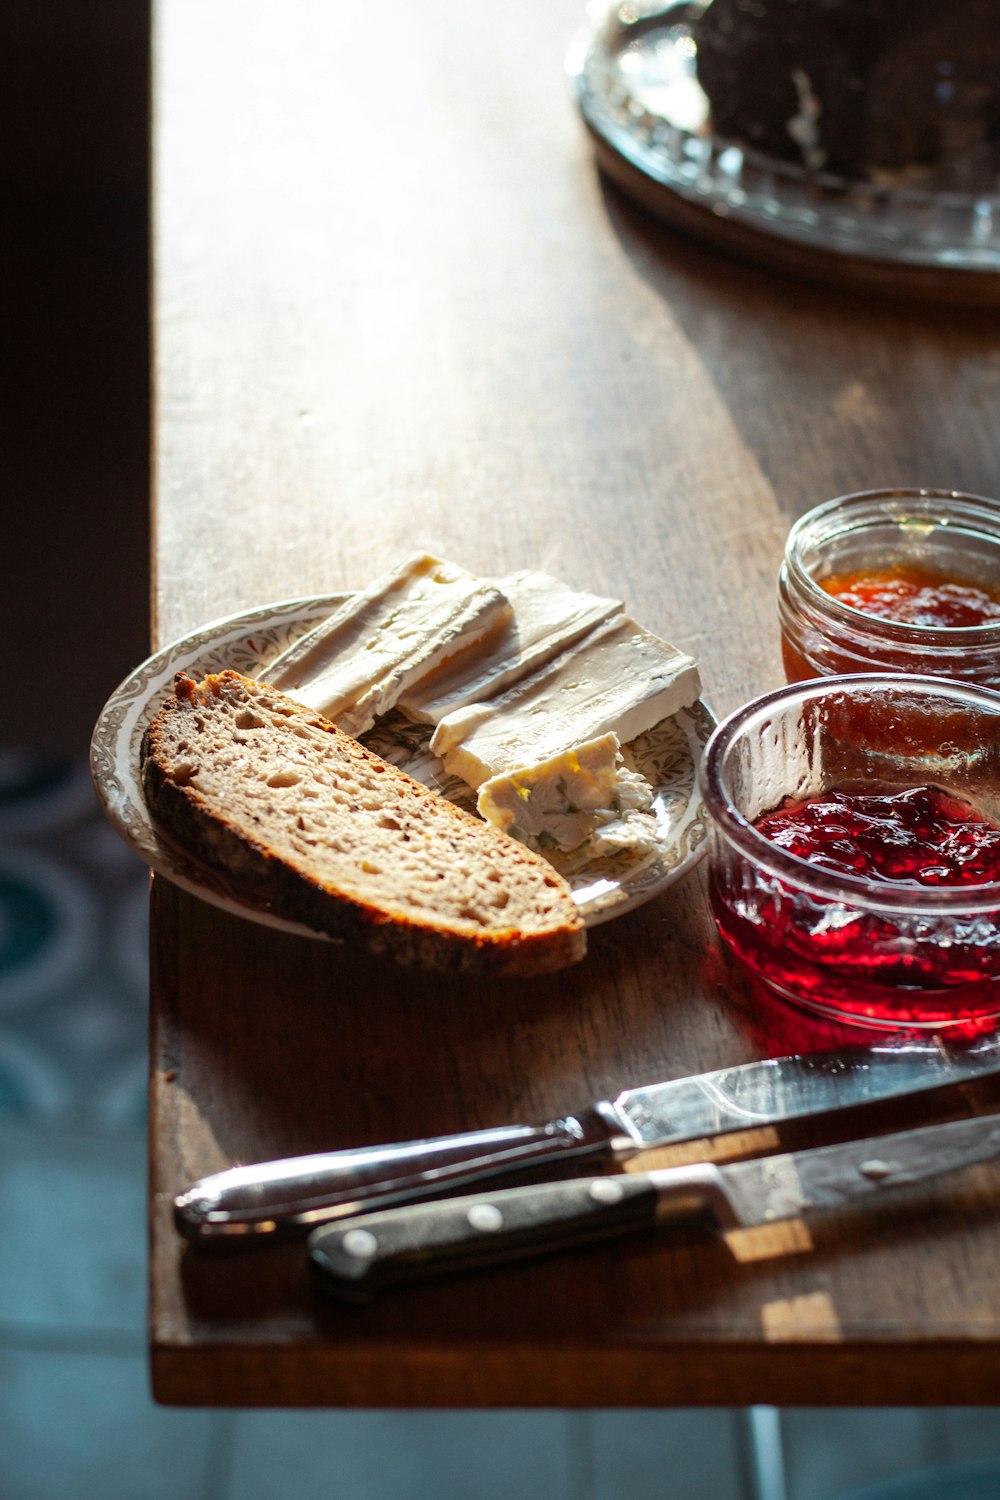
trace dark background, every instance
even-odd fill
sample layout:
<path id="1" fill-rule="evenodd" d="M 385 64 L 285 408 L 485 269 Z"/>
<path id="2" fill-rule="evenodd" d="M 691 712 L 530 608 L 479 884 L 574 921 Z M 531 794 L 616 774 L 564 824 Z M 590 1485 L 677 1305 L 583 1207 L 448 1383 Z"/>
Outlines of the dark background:
<path id="1" fill-rule="evenodd" d="M 150 21 L 147 0 L 5 0 L 0 9 L 0 270 L 4 377 L 0 434 L 3 559 L 0 587 L 0 630 L 6 656 L 0 722 L 0 745 L 83 753 L 99 710 L 118 682 L 149 653 L 148 55 Z"/>

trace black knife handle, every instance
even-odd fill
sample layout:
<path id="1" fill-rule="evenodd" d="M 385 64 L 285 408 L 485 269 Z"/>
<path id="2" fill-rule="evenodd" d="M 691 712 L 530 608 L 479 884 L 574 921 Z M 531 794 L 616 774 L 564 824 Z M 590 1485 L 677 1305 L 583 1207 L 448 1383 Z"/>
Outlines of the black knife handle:
<path id="1" fill-rule="evenodd" d="M 616 1156 L 634 1148 L 611 1104 L 601 1102 L 578 1114 L 540 1124 L 500 1127 L 431 1139 L 342 1150 L 234 1168 L 203 1178 L 174 1200 L 175 1225 L 186 1238 L 196 1241 L 235 1242 L 303 1234 L 323 1223 L 372 1208 L 426 1197 L 507 1171 L 549 1165 L 570 1157 Z"/>
<path id="2" fill-rule="evenodd" d="M 652 1174 L 622 1174 L 554 1182 L 395 1208 L 315 1230 L 308 1239 L 309 1258 L 325 1289 L 340 1300 L 367 1301 L 385 1285 L 529 1256 L 542 1255 L 625 1232 L 648 1228 L 668 1218 L 689 1217 L 716 1206 L 721 1195 L 715 1167 L 703 1165 Z"/>

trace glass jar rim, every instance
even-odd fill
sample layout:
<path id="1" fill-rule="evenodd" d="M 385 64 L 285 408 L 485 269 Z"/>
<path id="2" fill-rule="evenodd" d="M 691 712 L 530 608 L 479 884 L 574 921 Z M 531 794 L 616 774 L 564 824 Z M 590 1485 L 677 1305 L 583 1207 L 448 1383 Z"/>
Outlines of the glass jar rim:
<path id="1" fill-rule="evenodd" d="M 824 527 L 832 517 L 856 515 L 862 517 L 871 508 L 873 521 L 878 518 L 878 505 L 892 500 L 908 501 L 929 510 L 946 502 L 952 506 L 956 520 L 992 522 L 1000 551 L 1000 501 L 962 491 L 903 487 L 852 492 L 819 504 L 794 522 L 788 534 L 782 568 L 814 609 L 840 625 L 846 632 L 871 634 L 904 647 L 961 652 L 973 647 L 1000 647 L 1000 619 L 972 626 L 926 626 L 892 620 L 857 609 L 821 588 L 802 561 L 804 547 L 824 540 Z M 851 529 L 862 530 L 861 521 Z"/>
<path id="2" fill-rule="evenodd" d="M 723 763 L 730 746 L 757 721 L 798 700 L 816 699 L 834 692 L 877 691 L 906 696 L 917 691 L 982 709 L 996 715 L 1000 734 L 1000 692 L 938 676 L 912 674 L 864 673 L 820 677 L 786 685 L 745 703 L 723 719 L 709 737 L 698 767 L 698 782 L 705 808 L 718 833 L 756 866 L 824 901 L 838 900 L 874 911 L 908 911 L 922 915 L 967 913 L 973 917 L 988 911 L 1000 920 L 1000 881 L 960 886 L 887 885 L 854 875 L 829 873 L 777 845 L 760 833 L 749 819 L 737 810 L 729 794 Z"/>

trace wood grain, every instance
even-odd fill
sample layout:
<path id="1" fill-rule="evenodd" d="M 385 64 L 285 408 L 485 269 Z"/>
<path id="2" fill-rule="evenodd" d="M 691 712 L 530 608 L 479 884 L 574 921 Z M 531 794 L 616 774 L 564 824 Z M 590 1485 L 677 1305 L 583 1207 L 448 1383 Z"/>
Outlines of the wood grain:
<path id="1" fill-rule="evenodd" d="M 270 600 L 358 587 L 418 544 L 486 573 L 539 564 L 579 587 L 624 597 L 642 621 L 701 659 L 707 697 L 719 714 L 780 682 L 774 584 L 788 524 L 812 504 L 841 492 L 904 483 L 998 492 L 995 408 L 1000 382 L 996 313 L 880 301 L 772 275 L 670 232 L 601 179 L 562 75 L 563 52 L 581 16 L 577 0 L 483 6 L 389 0 L 374 13 L 331 0 L 159 0 L 154 37 L 155 643 L 159 647 L 211 619 Z M 750 992 L 719 951 L 699 869 L 650 905 L 595 931 L 583 966 L 530 984 L 440 982 L 227 916 L 156 879 L 152 900 L 151 1337 L 154 1394 L 163 1402 L 229 1405 L 584 1405 L 989 1402 L 1000 1399 L 998 1172 L 983 1167 L 889 1209 L 824 1219 L 789 1251 L 736 1257 L 720 1236 L 694 1229 L 396 1294 L 361 1312 L 327 1307 L 309 1281 L 301 1246 L 221 1257 L 186 1253 L 171 1224 L 170 1198 L 198 1176 L 236 1161 L 558 1115 L 625 1086 L 829 1042 L 831 1033 Z"/>

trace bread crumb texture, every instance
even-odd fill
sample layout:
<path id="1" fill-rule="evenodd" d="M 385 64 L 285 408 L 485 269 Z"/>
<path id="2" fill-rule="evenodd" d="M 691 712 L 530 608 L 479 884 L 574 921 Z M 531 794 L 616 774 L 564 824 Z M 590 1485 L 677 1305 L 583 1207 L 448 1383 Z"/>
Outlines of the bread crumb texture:
<path id="1" fill-rule="evenodd" d="M 237 893 L 274 914 L 406 962 L 442 971 L 526 974 L 555 970 L 582 958 L 587 944 L 582 920 L 564 881 L 542 857 L 445 800 L 344 733 L 326 719 L 277 690 L 228 671 L 197 681 L 178 675 L 173 697 L 149 724 L 142 745 L 142 785 L 153 816 L 188 852 L 228 874 Z"/>

